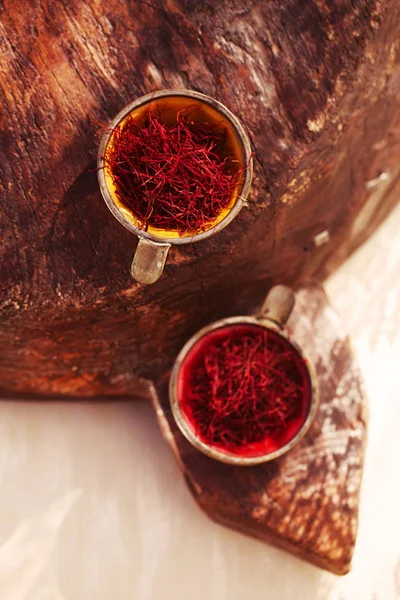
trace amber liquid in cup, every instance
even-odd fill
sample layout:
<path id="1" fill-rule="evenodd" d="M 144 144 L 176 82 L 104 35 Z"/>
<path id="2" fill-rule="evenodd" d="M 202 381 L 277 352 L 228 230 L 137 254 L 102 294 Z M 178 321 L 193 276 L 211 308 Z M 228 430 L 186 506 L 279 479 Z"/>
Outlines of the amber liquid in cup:
<path id="1" fill-rule="evenodd" d="M 183 96 L 175 96 L 167 98 L 154 99 L 136 108 L 122 119 L 118 126 L 122 131 L 128 119 L 134 121 L 140 127 L 144 127 L 149 110 L 154 118 L 158 117 L 161 123 L 167 126 L 176 125 L 178 113 L 185 111 L 188 121 L 200 124 L 204 123 L 216 125 L 215 132 L 225 131 L 226 138 L 221 153 L 222 158 L 229 158 L 228 166 L 229 172 L 233 175 L 246 166 L 246 159 L 243 146 L 233 125 L 214 108 L 206 103 L 197 101 L 192 98 Z M 241 192 L 244 178 L 240 177 L 227 206 L 213 220 L 206 222 L 200 231 L 188 231 L 183 234 L 173 229 L 164 229 L 148 224 L 146 232 L 161 241 L 188 238 L 211 230 L 224 221 L 236 204 Z M 118 210 L 138 229 L 142 229 L 143 225 L 130 208 L 121 201 L 118 192 L 118 184 L 115 180 L 112 171 L 106 161 L 105 168 L 105 181 L 113 201 Z M 106 152 L 112 151 L 113 135 L 111 135 Z"/>
<path id="2" fill-rule="evenodd" d="M 189 90 L 161 90 L 135 100 L 121 111 L 110 124 L 110 129 L 103 135 L 98 154 L 98 176 L 100 188 L 105 201 L 112 214 L 125 227 L 140 238 L 137 246 L 131 268 L 131 275 L 137 281 L 143 284 L 151 284 L 156 282 L 162 274 L 170 246 L 200 241 L 217 233 L 229 224 L 239 213 L 249 192 L 252 178 L 252 154 L 249 141 L 239 121 L 223 104 L 201 93 Z M 215 124 L 221 130 L 226 130 L 225 155 L 229 156 L 233 173 L 240 171 L 240 176 L 227 205 L 215 218 L 204 224 L 200 231 L 188 231 L 182 234 L 177 230 L 151 226 L 144 227 L 142 222 L 134 212 L 122 202 L 118 194 L 118 187 L 105 157 L 112 148 L 115 129 L 123 127 L 127 119 L 133 119 L 139 126 L 145 122 L 147 112 L 149 108 L 156 115 L 161 111 L 161 120 L 167 125 L 175 124 L 179 111 L 186 110 L 190 115 L 190 119 L 197 123 Z"/>

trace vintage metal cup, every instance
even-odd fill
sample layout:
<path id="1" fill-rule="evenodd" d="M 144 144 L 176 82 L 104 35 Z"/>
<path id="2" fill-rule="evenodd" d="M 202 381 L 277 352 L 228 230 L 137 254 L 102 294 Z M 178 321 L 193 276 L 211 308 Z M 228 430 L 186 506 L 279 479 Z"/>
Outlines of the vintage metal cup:
<path id="1" fill-rule="evenodd" d="M 173 415 L 179 428 L 188 441 L 197 449 L 212 458 L 225 463 L 244 466 L 250 466 L 273 460 L 284 454 L 294 447 L 305 434 L 309 428 L 315 416 L 319 400 L 319 394 L 317 378 L 313 365 L 305 353 L 288 334 L 284 328 L 293 308 L 295 299 L 293 291 L 286 286 L 278 285 L 270 290 L 258 316 L 243 316 L 221 319 L 205 327 L 196 333 L 185 345 L 180 352 L 176 360 L 170 377 L 169 390 L 170 402 Z M 219 329 L 226 328 L 236 324 L 254 325 L 274 332 L 285 339 L 302 360 L 308 380 L 307 386 L 309 395 L 307 413 L 297 433 L 283 445 L 274 451 L 266 453 L 242 456 L 207 444 L 200 438 L 182 410 L 179 397 L 179 386 L 185 384 L 179 381 L 182 369 L 190 352 L 200 341 L 204 341 L 205 337 Z"/>
<path id="2" fill-rule="evenodd" d="M 252 157 L 250 143 L 239 121 L 224 105 L 212 98 L 198 92 L 187 90 L 162 90 L 142 97 L 129 104 L 115 117 L 101 141 L 98 156 L 98 180 L 103 197 L 112 214 L 129 230 L 140 238 L 132 264 L 131 273 L 134 279 L 143 284 L 151 284 L 158 280 L 162 273 L 171 245 L 179 245 L 201 241 L 215 234 L 225 227 L 238 215 L 249 192 L 252 176 Z M 204 231 L 195 234 L 179 235 L 178 231 L 160 229 L 149 226 L 147 232 L 140 228 L 140 222 L 130 210 L 121 203 L 117 195 L 111 172 L 104 158 L 109 147 L 113 142 L 113 129 L 123 126 L 124 120 L 131 117 L 140 121 L 150 106 L 162 108 L 162 119 L 167 124 L 175 122 L 177 113 L 187 108 L 191 108 L 191 120 L 219 124 L 218 127 L 226 129 L 228 146 L 238 162 L 239 168 L 245 169 L 242 177 L 228 205 Z M 192 108 L 198 106 L 193 113 Z"/>

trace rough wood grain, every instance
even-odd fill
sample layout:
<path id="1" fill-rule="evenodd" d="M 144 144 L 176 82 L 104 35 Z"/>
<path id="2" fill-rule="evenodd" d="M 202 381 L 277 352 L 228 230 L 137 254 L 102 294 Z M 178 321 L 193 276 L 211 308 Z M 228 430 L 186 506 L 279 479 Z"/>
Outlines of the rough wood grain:
<path id="1" fill-rule="evenodd" d="M 206 513 L 216 520 L 242 532 L 272 543 L 334 573 L 345 574 L 349 570 L 357 532 L 358 500 L 363 464 L 366 433 L 366 403 L 361 379 L 339 319 L 327 302 L 326 296 L 321 288 L 309 287 L 298 292 L 296 305 L 288 326 L 293 336 L 308 353 L 316 366 L 321 396 L 318 414 L 310 430 L 292 451 L 275 461 L 254 467 L 237 467 L 216 462 L 193 448 L 178 430 L 170 411 L 166 378 L 161 381 L 153 401 L 163 434 L 175 452 L 193 496 Z"/>
<path id="2" fill-rule="evenodd" d="M 259 303 L 266 287 L 277 281 L 295 285 L 312 277 L 320 280 L 365 239 L 395 204 L 399 191 L 400 69 L 399 0 L 294 0 L 238 3 L 186 0 L 151 1 L 45 0 L 1 0 L 0 5 L 0 136 L 1 250 L 0 273 L 0 379 L 3 395 L 135 395 L 142 389 L 137 377 L 157 377 L 188 336 L 213 318 L 225 313 L 227 301 L 232 315 Z M 222 101 L 240 117 L 250 135 L 256 158 L 254 186 L 247 207 L 224 232 L 195 246 L 172 248 L 164 277 L 152 287 L 143 287 L 129 279 L 129 268 L 136 240 L 111 217 L 101 197 L 93 169 L 98 143 L 95 131 L 133 98 L 164 87 L 197 89 Z"/>

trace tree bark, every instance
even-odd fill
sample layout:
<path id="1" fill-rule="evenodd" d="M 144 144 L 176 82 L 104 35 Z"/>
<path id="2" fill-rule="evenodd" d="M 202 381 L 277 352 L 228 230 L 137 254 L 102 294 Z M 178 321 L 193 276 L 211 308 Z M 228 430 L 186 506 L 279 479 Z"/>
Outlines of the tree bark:
<path id="1" fill-rule="evenodd" d="M 0 73 L 1 120 L 0 183 L 2 202 L 0 295 L 1 317 L 0 381 L 4 395 L 130 396 L 147 394 L 142 378 L 156 379 L 189 336 L 213 318 L 251 311 L 274 282 L 296 285 L 310 279 L 322 280 L 374 230 L 395 204 L 399 192 L 400 56 L 399 38 L 400 8 L 399 0 L 294 0 L 238 3 L 192 0 L 144 1 L 110 0 L 106 2 L 69 0 L 33 2 L 0 1 L 2 67 Z M 129 270 L 136 239 L 113 219 L 101 198 L 94 169 L 98 143 L 95 131 L 134 98 L 156 89 L 184 87 L 198 90 L 221 100 L 240 118 L 250 136 L 255 154 L 255 177 L 247 207 L 227 229 L 202 243 L 172 248 L 162 280 L 147 288 L 130 280 Z"/>

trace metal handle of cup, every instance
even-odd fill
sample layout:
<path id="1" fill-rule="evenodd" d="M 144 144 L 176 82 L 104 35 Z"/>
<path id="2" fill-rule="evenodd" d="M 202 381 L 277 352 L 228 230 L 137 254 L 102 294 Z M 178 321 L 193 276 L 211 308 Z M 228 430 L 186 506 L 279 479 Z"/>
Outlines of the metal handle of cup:
<path id="1" fill-rule="evenodd" d="M 283 285 L 273 286 L 267 295 L 260 312 L 259 319 L 261 320 L 265 319 L 273 322 L 282 328 L 283 328 L 289 318 L 295 303 L 295 295 L 292 289 Z"/>
<path id="2" fill-rule="evenodd" d="M 131 274 L 134 279 L 140 283 L 145 284 L 151 284 L 156 282 L 162 274 L 168 253 L 171 245 L 167 243 L 159 243 L 148 240 L 144 238 L 139 238 L 139 242 L 134 256 L 131 268 Z"/>

